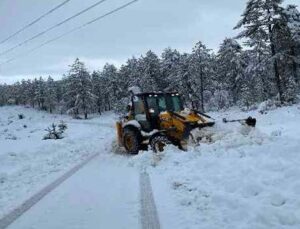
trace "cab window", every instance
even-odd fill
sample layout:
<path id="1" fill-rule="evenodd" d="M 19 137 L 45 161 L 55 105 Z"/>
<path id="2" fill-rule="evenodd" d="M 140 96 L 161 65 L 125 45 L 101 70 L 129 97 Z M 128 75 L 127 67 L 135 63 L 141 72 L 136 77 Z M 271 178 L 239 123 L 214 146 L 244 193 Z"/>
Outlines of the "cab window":
<path id="1" fill-rule="evenodd" d="M 144 114 L 145 114 L 145 110 L 143 100 L 142 100 L 138 97 L 136 96 L 133 98 L 134 110 L 135 115 Z"/>

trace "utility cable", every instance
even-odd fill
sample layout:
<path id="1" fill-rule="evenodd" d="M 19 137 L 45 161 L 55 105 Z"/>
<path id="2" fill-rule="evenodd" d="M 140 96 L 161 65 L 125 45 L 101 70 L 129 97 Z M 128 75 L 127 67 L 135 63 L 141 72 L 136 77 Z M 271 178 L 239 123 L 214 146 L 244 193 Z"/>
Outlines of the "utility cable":
<path id="1" fill-rule="evenodd" d="M 26 56 L 35 51 L 36 50 L 37 50 L 48 44 L 53 42 L 69 34 L 79 30 L 93 23 L 102 19 L 119 11 L 140 0 L 133 0 L 119 7 L 94 19 L 85 23 L 66 32 L 62 34 L 43 43 L 37 46 L 25 53 L 21 54 L 6 61 L 1 63 L 0 66 L 11 62 L 21 57 Z"/>
<path id="2" fill-rule="evenodd" d="M 32 26 L 44 18 L 60 8 L 72 0 L 66 0 L 64 1 L 55 7 L 39 17 L 33 21 L 23 27 L 14 33 L 10 35 L 6 38 L 1 41 L 0 40 L 0 44 L 2 44 L 7 41 L 14 37 L 25 30 Z"/>
<path id="3" fill-rule="evenodd" d="M 24 41 L 0 53 L 0 56 L 4 56 L 3 55 L 8 53 L 14 50 L 19 47 L 20 47 L 37 38 L 58 27 L 81 15 L 85 13 L 95 7 L 108 0 L 101 0 L 83 10 L 68 18 L 60 22 L 39 33 Z"/>

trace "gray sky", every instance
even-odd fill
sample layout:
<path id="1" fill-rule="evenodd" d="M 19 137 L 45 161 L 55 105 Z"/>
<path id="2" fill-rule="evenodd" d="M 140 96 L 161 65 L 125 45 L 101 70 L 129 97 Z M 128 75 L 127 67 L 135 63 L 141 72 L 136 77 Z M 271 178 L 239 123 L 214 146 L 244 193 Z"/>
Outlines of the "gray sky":
<path id="1" fill-rule="evenodd" d="M 232 30 L 239 19 L 245 7 L 246 0 L 138 0 L 140 1 L 119 12 L 52 43 L 36 51 L 25 57 L 21 57 L 10 63 L 0 66 L 0 83 L 11 83 L 23 78 L 28 78 L 52 75 L 56 80 L 68 71 L 68 66 L 78 57 L 83 60 L 91 71 L 101 69 L 106 62 L 113 63 L 118 66 L 126 61 L 131 56 L 139 56 L 150 49 L 160 54 L 164 48 L 171 47 L 183 51 L 190 52 L 194 44 L 201 39 L 208 47 L 216 50 L 224 38 L 234 36 L 237 32 Z M 0 0 L 0 40 L 5 38 L 63 1 L 61 0 Z M 6 60 L 19 55 L 48 40 L 62 33 L 109 11 L 129 1 L 130 0 L 109 0 L 90 11 L 18 49 L 12 52 L 0 57 L 0 63 Z M 4 44 L 0 45 L 0 52 L 17 44 L 89 6 L 99 0 L 71 0 L 70 2 L 46 18 Z M 300 5 L 300 0 L 286 0 L 285 4 L 289 3 Z"/>

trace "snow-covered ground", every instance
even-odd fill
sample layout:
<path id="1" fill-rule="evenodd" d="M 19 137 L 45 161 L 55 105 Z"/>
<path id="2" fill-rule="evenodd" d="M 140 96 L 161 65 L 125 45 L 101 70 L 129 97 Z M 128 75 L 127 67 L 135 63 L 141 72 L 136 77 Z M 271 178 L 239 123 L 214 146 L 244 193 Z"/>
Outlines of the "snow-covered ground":
<path id="1" fill-rule="evenodd" d="M 133 159 L 135 163 L 147 168 L 150 173 L 159 214 L 161 220 L 162 228 L 186 228 L 190 229 L 211 228 L 229 228 L 300 228 L 300 105 L 292 107 L 286 107 L 271 111 L 266 114 L 262 115 L 256 111 L 245 113 L 234 110 L 223 113 L 210 114 L 220 120 L 224 117 L 233 118 L 253 116 L 258 119 L 257 128 L 252 130 L 236 124 L 218 124 L 215 129 L 219 129 L 214 137 L 214 144 L 202 144 L 195 148 L 190 148 L 189 152 L 182 152 L 171 146 L 168 150 L 159 155 L 142 154 Z"/>
<path id="2" fill-rule="evenodd" d="M 116 221 L 125 222 L 122 211 L 132 210 L 124 216 L 128 218 L 128 228 L 136 228 L 139 215 L 136 194 L 139 190 L 136 178 L 139 172 L 146 170 L 150 175 L 161 228 L 186 228 L 190 229 L 213 228 L 219 229 L 228 228 L 300 228 L 300 106 L 284 107 L 262 114 L 257 111 L 243 112 L 236 110 L 210 114 L 220 121 L 225 117 L 229 119 L 252 116 L 256 117 L 258 121 L 256 129 L 246 128 L 236 123 L 224 124 L 220 122 L 213 129 L 213 142 L 190 148 L 188 152 L 183 152 L 172 146 L 162 153 L 141 152 L 137 157 L 111 153 L 111 143 L 115 137 L 114 124 L 115 116 L 109 114 L 89 120 L 73 120 L 66 116 L 52 115 L 30 109 L 15 107 L 0 107 L 0 172 L 1 176 L 0 193 L 0 217 L 11 209 L 74 165 L 93 153 L 100 152 L 100 156 L 76 174 L 46 197 L 12 226 L 12 228 L 31 228 L 33 222 L 36 228 L 46 228 L 45 222 L 53 220 L 60 221 L 50 225 L 61 226 L 62 217 L 74 223 L 74 228 L 81 228 L 76 222 L 85 222 L 90 225 L 87 221 L 96 219 L 95 210 L 88 213 L 90 209 L 97 209 L 102 203 L 122 206 L 109 206 L 108 211 L 99 214 Z M 63 120 L 69 125 L 64 139 L 43 141 L 44 129 L 52 123 Z M 17 113 L 24 113 L 26 119 L 18 120 Z M 86 192 L 96 193 L 86 200 Z M 126 178 L 130 181 L 127 185 L 123 183 Z M 115 208 L 120 213 L 112 214 Z M 74 188 L 81 185 L 81 181 L 85 181 L 80 188 Z M 40 220 L 34 220 L 35 214 Z M 108 195 L 104 199 L 103 192 Z M 83 197 L 81 202 L 75 201 Z M 37 209 L 45 209 L 42 213 Z"/>
<path id="3" fill-rule="evenodd" d="M 139 174 L 134 167 L 119 164 L 115 159 L 99 157 L 89 163 L 45 197 L 28 211 L 7 228 L 10 229 L 54 229 L 58 228 L 69 229 L 91 229 L 96 228 L 135 229 L 139 229 L 139 190 L 138 186 L 139 182 Z"/>
<path id="4" fill-rule="evenodd" d="M 100 152 L 106 152 L 111 147 L 110 143 L 115 135 L 112 131 L 114 124 L 113 120 L 114 116 L 110 115 L 94 118 L 90 120 L 74 120 L 67 116 L 57 115 L 51 115 L 45 112 L 39 111 L 29 108 L 10 106 L 5 107 L 0 107 L 0 218 L 5 214 L 9 212 L 32 195 L 77 164 L 91 155 Z M 46 133 L 45 129 L 53 123 L 57 124 L 62 120 L 67 124 L 68 128 L 65 132 L 64 139 L 58 140 L 41 140 Z M 24 114 L 25 119 L 19 119 L 17 114 Z"/>

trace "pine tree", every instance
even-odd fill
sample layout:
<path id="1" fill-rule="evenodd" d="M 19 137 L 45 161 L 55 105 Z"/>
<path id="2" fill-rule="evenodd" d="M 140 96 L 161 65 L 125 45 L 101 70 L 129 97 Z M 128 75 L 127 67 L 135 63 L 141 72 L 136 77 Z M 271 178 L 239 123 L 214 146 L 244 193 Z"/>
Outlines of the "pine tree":
<path id="1" fill-rule="evenodd" d="M 74 117 L 78 117 L 80 111 L 82 111 L 86 120 L 89 114 L 93 107 L 96 97 L 92 92 L 92 86 L 90 76 L 88 72 L 85 67 L 84 63 L 79 61 L 78 57 L 70 67 L 69 75 L 67 77 L 67 83 L 66 92 L 64 96 L 64 102 L 68 109 L 68 113 L 72 114 Z"/>
<path id="2" fill-rule="evenodd" d="M 161 91 L 165 88 L 166 84 L 165 81 L 166 80 L 161 77 L 160 66 L 160 61 L 158 57 L 155 53 L 150 50 L 146 53 L 145 57 L 141 57 L 140 61 L 141 75 L 141 84 L 140 82 L 143 91 Z"/>
<path id="3" fill-rule="evenodd" d="M 294 75 L 294 80 L 297 85 L 300 86 L 300 31 L 300 13 L 295 5 L 288 5 L 284 11 L 283 9 L 282 15 L 281 13 L 283 24 L 282 22 L 282 26 L 285 30 L 286 47 L 287 46 L 288 47 L 287 54 L 288 60 L 291 64 L 292 72 L 293 77 Z"/>
<path id="4" fill-rule="evenodd" d="M 166 91 L 172 90 L 176 91 L 180 89 L 179 88 L 178 85 L 181 80 L 180 67 L 180 60 L 181 56 L 179 52 L 175 49 L 168 48 L 163 51 L 161 61 L 161 68 L 160 66 L 161 71 L 161 75 L 163 79 L 165 79 L 166 84 L 165 86 Z"/>
<path id="5" fill-rule="evenodd" d="M 104 101 L 104 81 L 101 77 L 101 73 L 99 72 L 94 71 L 91 76 L 92 78 L 92 90 L 93 94 L 96 96 L 96 100 L 95 102 L 97 107 L 97 111 L 101 116 L 102 112 L 102 108 Z"/>
<path id="6" fill-rule="evenodd" d="M 45 105 L 50 113 L 52 113 L 55 108 L 56 104 L 56 92 L 55 83 L 52 77 L 50 76 L 49 76 L 46 82 L 45 103 Z"/>
<path id="7" fill-rule="evenodd" d="M 205 107 L 205 92 L 208 92 L 211 82 L 212 71 L 211 64 L 210 50 L 206 48 L 207 47 L 200 42 L 198 42 L 193 49 L 193 51 L 191 57 L 190 67 L 192 71 L 192 75 L 191 73 L 193 83 L 192 90 L 193 88 L 193 93 L 196 98 L 200 97 L 200 105 L 202 111 L 204 112 L 205 110 L 204 105 Z M 198 109 L 198 102 L 196 108 Z"/>
<path id="8" fill-rule="evenodd" d="M 37 101 L 38 107 L 39 109 L 46 110 L 45 105 L 45 96 L 46 98 L 45 92 L 46 94 L 45 82 L 41 76 L 38 80 L 36 79 L 34 79 L 35 89 L 35 98 L 34 96 L 36 103 Z"/>
<path id="9" fill-rule="evenodd" d="M 244 28 L 244 32 L 243 30 L 237 38 L 247 38 L 250 40 L 263 41 L 269 44 L 271 52 L 271 59 L 273 63 L 274 75 L 278 92 L 280 102 L 283 103 L 284 102 L 282 85 L 281 78 L 279 70 L 276 47 L 275 48 L 274 32 L 274 28 L 280 18 L 280 14 L 283 9 L 281 6 L 282 0 L 249 0 L 247 3 L 246 9 L 242 16 L 242 18 L 235 28 L 235 29 Z"/>
<path id="10" fill-rule="evenodd" d="M 245 65 L 244 61 L 242 57 L 242 52 L 243 54 L 242 48 L 236 40 L 227 38 L 222 43 L 218 52 L 217 59 L 217 67 L 218 81 L 222 84 L 222 88 L 228 91 L 230 95 L 232 104 L 237 104 L 239 94 L 241 93 L 240 88 L 241 90 L 241 84 L 243 80 L 244 76 L 244 71 Z"/>
<path id="11" fill-rule="evenodd" d="M 192 78 L 190 66 L 191 59 L 191 55 L 187 53 L 183 53 L 180 57 L 179 68 L 179 74 L 180 78 L 176 79 L 179 80 L 176 82 L 177 86 L 176 87 L 180 90 L 178 91 L 182 93 L 183 99 L 186 103 L 187 106 L 191 105 L 193 100 L 192 90 L 193 84 L 190 79 Z"/>
<path id="12" fill-rule="evenodd" d="M 114 104 L 116 103 L 117 99 L 117 94 L 118 94 L 120 90 L 119 85 L 120 87 L 119 82 L 117 69 L 114 65 L 110 64 L 106 64 L 103 68 L 103 69 L 101 73 L 101 77 L 106 81 L 105 86 L 103 89 L 103 92 L 105 96 L 104 99 L 105 99 L 105 103 L 108 105 L 107 110 L 111 110 Z"/>

